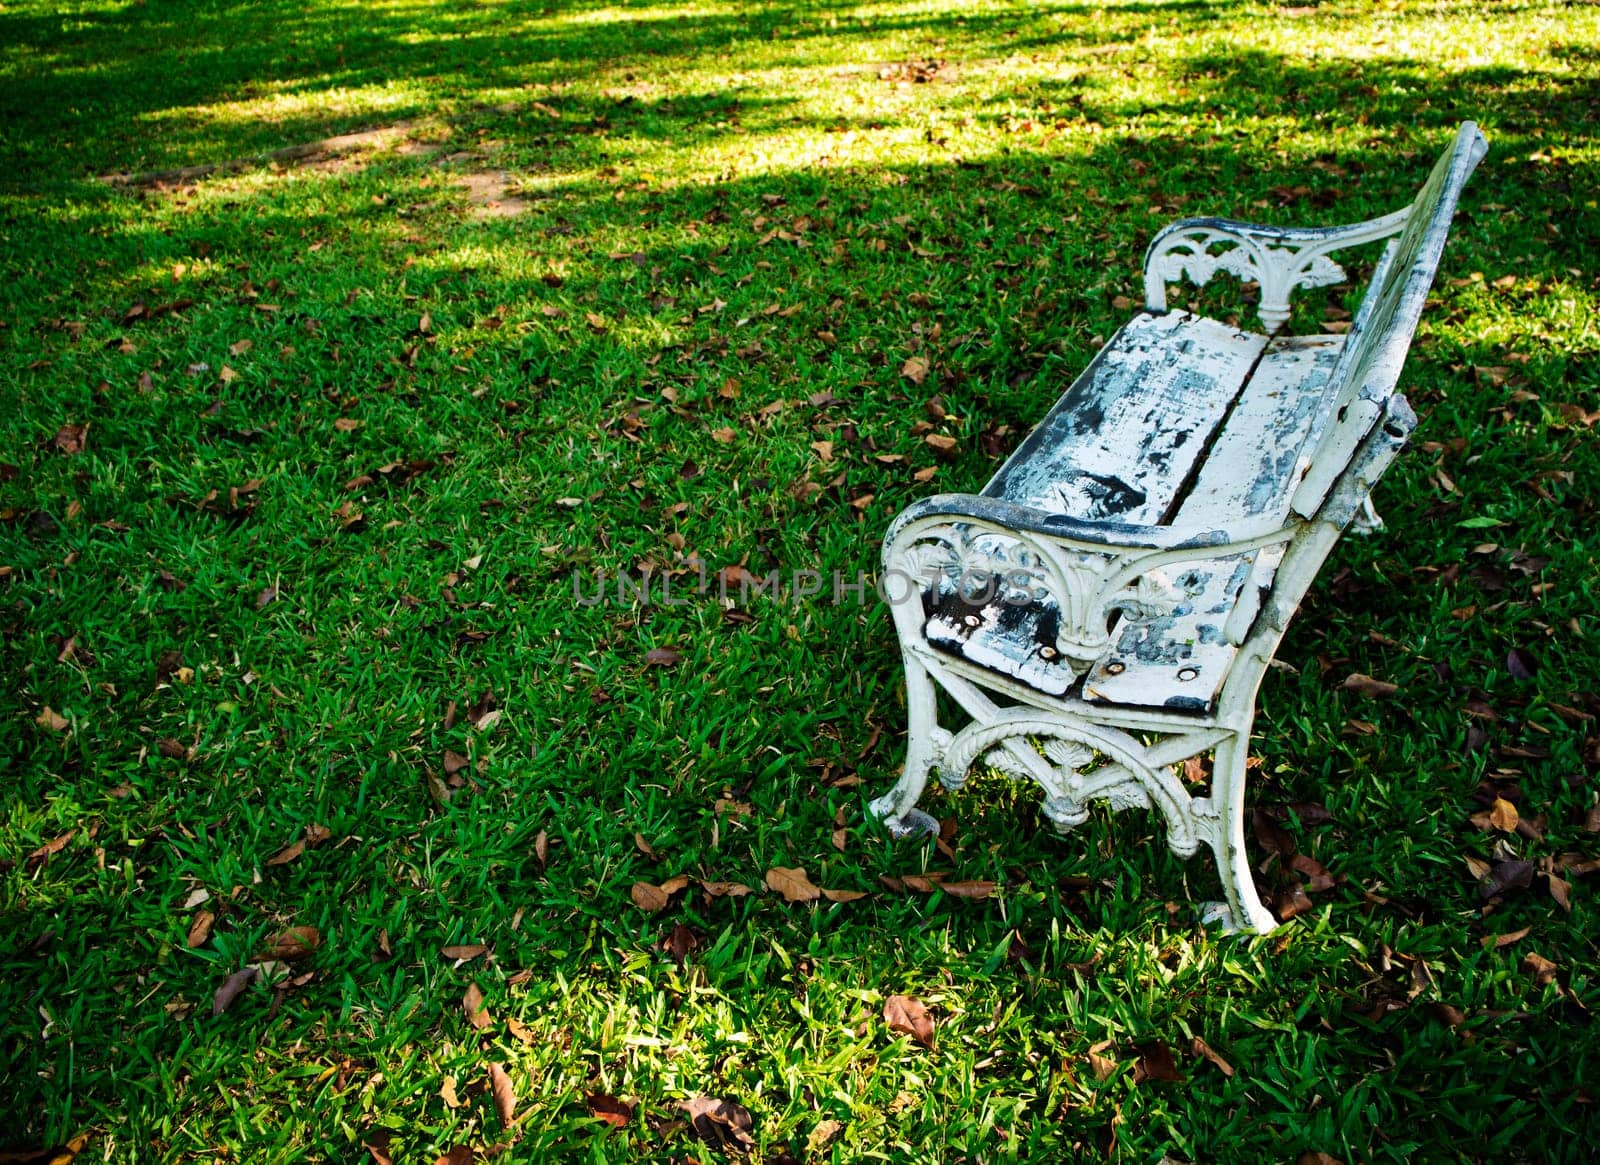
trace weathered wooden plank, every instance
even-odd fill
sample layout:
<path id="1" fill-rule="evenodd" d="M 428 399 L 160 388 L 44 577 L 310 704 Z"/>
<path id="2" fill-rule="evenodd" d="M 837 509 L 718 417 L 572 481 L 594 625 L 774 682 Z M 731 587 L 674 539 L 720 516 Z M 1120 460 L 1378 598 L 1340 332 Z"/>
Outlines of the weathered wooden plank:
<path id="1" fill-rule="evenodd" d="M 1172 524 L 1198 528 L 1224 528 L 1247 517 L 1286 515 L 1294 481 L 1305 463 L 1304 445 L 1342 349 L 1342 336 L 1277 337 L 1267 348 L 1218 435 L 1186 496 L 1179 499 Z"/>
<path id="2" fill-rule="evenodd" d="M 1176 312 L 1163 315 L 1139 314 L 1114 337 L 988 484 L 983 493 L 1074 518 L 1160 524 L 1266 345 L 1265 337 L 1243 333 L 1211 319 Z"/>

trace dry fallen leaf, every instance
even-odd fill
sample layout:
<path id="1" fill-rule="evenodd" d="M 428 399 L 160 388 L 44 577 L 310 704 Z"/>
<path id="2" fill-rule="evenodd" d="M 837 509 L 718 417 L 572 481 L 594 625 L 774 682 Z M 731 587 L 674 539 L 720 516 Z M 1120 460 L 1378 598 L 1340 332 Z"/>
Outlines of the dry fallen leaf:
<path id="1" fill-rule="evenodd" d="M 216 917 L 213 912 L 202 910 L 197 913 L 192 920 L 187 936 L 186 944 L 189 949 L 194 949 L 204 946 L 211 936 Z"/>
<path id="2" fill-rule="evenodd" d="M 1545 986 L 1555 981 L 1560 966 L 1536 953 L 1530 952 L 1522 958 L 1521 966 L 1524 971 L 1533 977 L 1535 984 L 1539 986 Z"/>
<path id="3" fill-rule="evenodd" d="M 262 957 L 270 959 L 293 960 L 305 957 L 316 951 L 321 944 L 322 938 L 317 928 L 309 926 L 298 926 L 288 928 L 269 939 L 262 953 Z"/>
<path id="4" fill-rule="evenodd" d="M 515 1017 L 508 1017 L 506 1022 L 508 1030 L 512 1036 L 525 1046 L 531 1046 L 535 1041 L 533 1030 L 520 1020 Z"/>
<path id="5" fill-rule="evenodd" d="M 89 425 L 66 424 L 61 427 L 51 442 L 54 448 L 67 456 L 81 454 L 85 449 Z"/>
<path id="6" fill-rule="evenodd" d="M 892 995 L 885 1002 L 883 1017 L 891 1030 L 909 1035 L 919 1044 L 931 1050 L 933 1044 L 934 1022 L 925 1005 L 915 998 L 903 995 Z"/>
<path id="7" fill-rule="evenodd" d="M 1133 1072 L 1133 1082 L 1137 1084 L 1145 1080 L 1177 1082 L 1183 1079 L 1177 1068 L 1169 1045 L 1163 1040 L 1158 1039 L 1150 1043 L 1141 1045 L 1137 1049 L 1139 1056 Z"/>
<path id="8" fill-rule="evenodd" d="M 733 1101 L 714 1098 L 698 1097 L 682 1102 L 682 1107 L 688 1114 L 691 1128 L 696 1138 L 713 1147 L 746 1154 L 755 1146 L 751 1132 L 753 1119 L 748 1110 Z"/>
<path id="9" fill-rule="evenodd" d="M 494 1106 L 504 1128 L 510 1128 L 513 1122 L 517 1103 L 517 1099 L 509 1076 L 502 1065 L 492 1061 L 488 1066 L 491 1095 Z"/>
<path id="10" fill-rule="evenodd" d="M 488 947 L 484 944 L 447 945 L 441 948 L 441 953 L 444 957 L 456 960 L 467 961 L 478 957 L 488 952 Z"/>
<path id="11" fill-rule="evenodd" d="M 493 1021 L 487 1010 L 483 994 L 475 982 L 469 984 L 463 996 L 462 1007 L 470 1025 L 477 1030 L 486 1030 L 492 1025 Z"/>
<path id="12" fill-rule="evenodd" d="M 212 1015 L 220 1015 L 229 1007 L 244 988 L 258 976 L 259 968 L 251 964 L 230 975 L 214 995 Z"/>
<path id="13" fill-rule="evenodd" d="M 278 866 L 287 864 L 295 860 L 303 853 L 306 846 L 306 842 L 297 840 L 268 858 L 265 864 L 269 866 Z"/>
<path id="14" fill-rule="evenodd" d="M 927 378 L 930 371 L 930 361 L 924 356 L 916 355 L 907 359 L 902 366 L 901 375 L 915 384 L 920 386 Z"/>
<path id="15" fill-rule="evenodd" d="M 1088 1050 L 1088 1057 L 1091 1069 L 1097 1081 L 1102 1083 L 1109 1079 L 1117 1070 L 1118 1065 L 1115 1058 L 1102 1054 L 1113 1046 L 1111 1041 L 1103 1041 L 1091 1046 Z"/>
<path id="16" fill-rule="evenodd" d="M 1341 684 L 1342 689 L 1373 697 L 1386 697 L 1392 695 L 1399 690 L 1398 685 L 1372 677 L 1363 673 L 1350 673 Z"/>
<path id="17" fill-rule="evenodd" d="M 827 1119 L 818 1123 L 809 1134 L 807 1141 L 807 1153 L 814 1155 L 819 1154 L 840 1137 L 845 1127 L 844 1123 L 833 1119 Z"/>
<path id="18" fill-rule="evenodd" d="M 591 1093 L 586 1096 L 585 1103 L 592 1116 L 614 1127 L 625 1127 L 632 1121 L 636 1106 L 634 1104 L 603 1093 Z"/>
<path id="19" fill-rule="evenodd" d="M 58 732 L 64 731 L 69 725 L 69 721 L 46 705 L 34 720 L 36 724 L 47 731 Z"/>
<path id="20" fill-rule="evenodd" d="M 678 649 L 669 647 L 657 647 L 649 650 L 645 656 L 646 667 L 672 667 L 679 663 L 683 655 Z"/>
<path id="21" fill-rule="evenodd" d="M 1209 1061 L 1221 1071 L 1226 1077 L 1231 1079 L 1235 1073 L 1235 1068 L 1199 1037 L 1192 1037 L 1191 1048 L 1194 1054 L 1202 1057 Z"/>
<path id="22" fill-rule="evenodd" d="M 1486 949 L 1500 949 L 1514 944 L 1531 933 L 1531 927 L 1524 927 L 1517 930 L 1498 935 L 1485 935 L 1480 944 Z"/>
<path id="23" fill-rule="evenodd" d="M 457 1081 L 455 1076 L 448 1075 L 443 1078 L 438 1094 L 448 1108 L 455 1109 L 463 1107 L 464 1103 L 457 1094 Z"/>
<path id="24" fill-rule="evenodd" d="M 630 889 L 630 897 L 636 906 L 650 913 L 655 913 L 667 908 L 671 896 L 660 887 L 646 882 L 635 882 Z"/>
<path id="25" fill-rule="evenodd" d="M 768 870 L 765 876 L 765 882 L 768 888 L 780 893 L 788 903 L 794 903 L 814 901 L 822 896 L 822 891 L 811 883 L 803 868 L 791 868 L 775 867 Z"/>

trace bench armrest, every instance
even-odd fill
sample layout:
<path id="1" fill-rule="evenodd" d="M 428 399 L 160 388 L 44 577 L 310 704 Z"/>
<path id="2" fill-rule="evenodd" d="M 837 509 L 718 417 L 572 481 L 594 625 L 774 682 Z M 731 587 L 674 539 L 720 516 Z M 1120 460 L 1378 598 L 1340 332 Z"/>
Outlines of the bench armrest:
<path id="1" fill-rule="evenodd" d="M 1118 611 L 1151 618 L 1181 601 L 1164 576 L 1165 568 L 1185 563 L 1214 562 L 1292 540 L 1300 525 L 1259 519 L 1230 530 L 1202 530 L 1079 521 L 997 498 L 974 495 L 938 495 L 913 504 L 892 523 L 884 542 L 880 589 L 890 603 L 904 643 L 921 638 L 924 608 L 918 595 L 936 595 L 947 588 L 963 591 L 972 579 L 1005 605 L 1025 604 L 1048 596 L 1059 614 L 1054 650 L 1075 679 L 1086 672 L 1110 645 L 1110 630 Z M 1255 615 L 1253 606 L 1242 615 L 1241 626 Z"/>
<path id="2" fill-rule="evenodd" d="M 903 510 L 886 532 L 884 543 L 886 553 L 906 528 L 935 518 L 955 522 L 968 521 L 1098 550 L 1132 552 L 1201 549 L 1208 551 L 1240 542 L 1250 542 L 1283 530 L 1281 521 L 1248 520 L 1228 529 L 1138 525 L 1106 520 L 1083 520 L 1030 507 L 1001 498 L 963 494 L 941 494 L 922 499 Z"/>
<path id="3" fill-rule="evenodd" d="M 1147 250 L 1144 262 L 1146 306 L 1150 311 L 1166 311 L 1166 282 L 1184 278 L 1199 287 L 1220 270 L 1260 284 L 1259 316 L 1270 334 L 1276 332 L 1289 317 L 1289 295 L 1296 289 L 1331 285 L 1345 280 L 1345 271 L 1327 256 L 1339 248 L 1380 240 L 1397 234 L 1405 227 L 1412 210 L 1408 207 L 1391 215 L 1341 227 L 1325 228 L 1275 227 L 1217 218 L 1193 218 L 1176 221 L 1157 234 Z"/>

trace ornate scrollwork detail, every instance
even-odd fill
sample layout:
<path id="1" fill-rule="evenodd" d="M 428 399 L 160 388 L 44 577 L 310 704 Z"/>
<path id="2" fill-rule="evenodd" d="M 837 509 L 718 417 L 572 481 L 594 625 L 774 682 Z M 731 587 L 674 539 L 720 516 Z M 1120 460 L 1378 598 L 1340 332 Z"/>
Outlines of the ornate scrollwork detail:
<path id="1" fill-rule="evenodd" d="M 1042 811 L 1059 829 L 1068 830 L 1087 819 L 1087 802 L 1105 800 L 1114 812 L 1130 808 L 1158 808 L 1167 822 L 1169 847 L 1186 857 L 1198 848 L 1204 826 L 1192 800 L 1169 765 L 1147 763 L 1144 745 L 1127 733 L 1107 726 L 1065 723 L 1028 708 L 1000 710 L 992 719 L 969 725 L 951 739 L 940 760 L 940 779 L 947 787 L 957 788 L 965 783 L 967 769 L 981 757 L 1008 776 L 1032 778 L 1046 792 Z M 1049 761 L 1049 777 L 1031 770 L 1006 753 L 1021 740 Z"/>
<path id="2" fill-rule="evenodd" d="M 1098 661 L 1111 644 L 1113 627 L 1119 617 L 1143 622 L 1171 613 L 1187 596 L 1160 571 L 1130 575 L 1129 566 L 1137 557 L 1110 551 L 1088 551 L 1031 538 L 1015 531 L 996 532 L 978 523 L 944 523 L 922 527 L 888 560 L 891 569 L 907 572 L 913 581 L 935 595 L 959 594 L 967 603 L 1026 605 L 1050 601 L 1060 615 L 1055 646 L 1063 664 L 1079 677 Z"/>
<path id="3" fill-rule="evenodd" d="M 1276 332 L 1289 317 L 1289 296 L 1295 289 L 1328 286 L 1346 280 L 1344 269 L 1325 254 L 1329 243 L 1279 243 L 1273 246 L 1261 239 L 1213 227 L 1196 227 L 1180 230 L 1158 241 L 1146 261 L 1147 282 L 1163 286 L 1162 307 L 1166 282 L 1185 278 L 1196 286 L 1203 286 L 1220 270 L 1258 283 L 1260 290 L 1259 316 L 1269 332 Z"/>

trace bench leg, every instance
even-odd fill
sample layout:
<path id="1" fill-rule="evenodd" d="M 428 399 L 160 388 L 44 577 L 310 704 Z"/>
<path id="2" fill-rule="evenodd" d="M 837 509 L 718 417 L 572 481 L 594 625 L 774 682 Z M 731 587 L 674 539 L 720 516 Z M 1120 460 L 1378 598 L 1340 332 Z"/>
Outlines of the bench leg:
<path id="1" fill-rule="evenodd" d="M 1362 535 L 1371 535 L 1382 531 L 1386 527 L 1369 496 L 1364 499 L 1352 518 L 1348 530 L 1351 534 Z"/>
<path id="2" fill-rule="evenodd" d="M 1204 921 L 1221 923 L 1225 932 L 1244 931 L 1267 934 L 1277 926 L 1277 919 L 1261 902 L 1254 883 L 1245 845 L 1244 794 L 1248 748 L 1248 732 L 1233 733 L 1216 746 L 1213 759 L 1212 804 L 1216 815 L 1212 846 L 1227 901 L 1209 904 L 1204 913 Z"/>
<path id="3" fill-rule="evenodd" d="M 935 687 L 926 670 L 906 653 L 904 665 L 907 695 L 908 721 L 907 753 L 903 773 L 895 786 L 886 794 L 869 803 L 870 813 L 883 820 L 893 837 L 904 837 L 919 834 L 939 834 L 939 825 L 936 819 L 915 807 L 926 786 L 931 768 L 939 759 L 938 737 L 942 734 L 937 724 Z"/>

